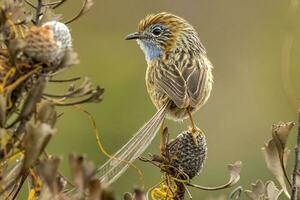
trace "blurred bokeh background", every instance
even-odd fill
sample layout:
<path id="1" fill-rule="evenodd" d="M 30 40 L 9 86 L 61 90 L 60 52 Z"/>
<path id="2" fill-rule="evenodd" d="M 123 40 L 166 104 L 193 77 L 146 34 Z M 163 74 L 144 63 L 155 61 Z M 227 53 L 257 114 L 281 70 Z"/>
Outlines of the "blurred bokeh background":
<path id="1" fill-rule="evenodd" d="M 241 185 L 245 188 L 250 188 L 250 184 L 259 179 L 266 180 L 273 179 L 264 162 L 260 147 L 270 138 L 271 125 L 279 121 L 297 121 L 298 98 L 300 93 L 300 37 L 299 8 L 293 15 L 289 15 L 291 2 L 297 3 L 297 0 L 276 1 L 272 0 L 187 0 L 130 0 L 126 1 L 112 0 L 95 0 L 95 5 L 86 16 L 71 24 L 75 50 L 79 53 L 81 63 L 63 73 L 62 77 L 85 76 L 90 77 L 94 82 L 103 86 L 106 90 L 103 103 L 85 106 L 95 117 L 100 133 L 101 140 L 108 152 L 113 153 L 125 143 L 136 130 L 144 124 L 156 111 L 147 94 L 144 81 L 146 66 L 143 54 L 135 42 L 124 40 L 125 35 L 136 30 L 138 21 L 147 14 L 167 11 L 183 17 L 195 26 L 214 66 L 215 81 L 211 98 L 208 102 L 195 116 L 198 125 L 206 133 L 208 145 L 208 158 L 201 175 L 193 180 L 194 183 L 209 186 L 217 185 L 226 182 L 228 175 L 226 165 L 240 159 L 243 163 Z M 85 153 L 89 159 L 100 165 L 107 159 L 98 149 L 92 127 L 87 117 L 75 108 L 58 108 L 64 114 L 58 122 L 58 133 L 50 143 L 49 153 L 63 157 L 62 171 L 67 172 L 68 153 Z M 134 185 L 140 184 L 137 172 L 131 168 L 112 186 L 119 198 L 126 191 L 131 191 Z M 158 183 L 161 175 L 157 169 L 150 165 L 138 161 L 134 163 L 144 172 L 146 189 Z M 81 7 L 81 0 L 67 2 L 58 12 L 64 14 L 64 19 L 68 19 Z M 219 192 L 208 192 L 191 189 L 194 200 L 230 193 L 231 189 Z M 172 138 L 187 127 L 188 122 L 178 123 L 167 121 Z M 158 136 L 146 153 L 159 153 Z M 50 90 L 61 90 L 53 84 Z M 294 142 L 292 138 L 289 145 L 293 148 Z M 291 137 L 296 138 L 295 129 Z"/>

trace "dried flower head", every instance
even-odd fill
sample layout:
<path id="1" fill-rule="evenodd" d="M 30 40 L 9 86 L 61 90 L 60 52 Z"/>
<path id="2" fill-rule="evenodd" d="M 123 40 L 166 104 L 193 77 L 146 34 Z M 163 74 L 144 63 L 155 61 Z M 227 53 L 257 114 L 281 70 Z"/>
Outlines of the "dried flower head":
<path id="1" fill-rule="evenodd" d="M 65 52 L 65 47 L 63 46 L 69 45 L 61 42 L 63 41 L 57 39 L 56 35 L 51 26 L 46 25 L 41 27 L 35 26 L 31 27 L 27 33 L 25 37 L 26 47 L 25 45 L 24 52 L 25 54 L 34 61 L 52 65 L 57 65 L 61 62 Z"/>
<path id="2" fill-rule="evenodd" d="M 47 27 L 51 29 L 49 30 L 52 30 L 54 37 L 56 41 L 61 43 L 62 48 L 66 49 L 67 48 L 71 48 L 72 46 L 72 37 L 69 29 L 68 26 L 61 22 L 57 21 L 48 21 L 41 26 L 43 27 Z"/>
<path id="3" fill-rule="evenodd" d="M 196 139 L 197 139 L 198 144 L 195 144 L 192 134 L 187 131 L 185 131 L 177 136 L 176 138 L 167 145 L 167 149 L 169 154 L 170 160 L 171 165 L 181 170 L 189 176 L 189 178 L 193 178 L 194 177 L 200 172 L 202 168 L 207 155 L 207 147 L 206 140 L 204 135 L 199 134 Z"/>

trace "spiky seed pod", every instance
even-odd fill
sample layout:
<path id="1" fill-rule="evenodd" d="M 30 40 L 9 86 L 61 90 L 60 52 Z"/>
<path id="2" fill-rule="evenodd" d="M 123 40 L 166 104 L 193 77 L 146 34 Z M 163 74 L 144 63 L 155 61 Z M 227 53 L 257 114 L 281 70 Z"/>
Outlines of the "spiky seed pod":
<path id="1" fill-rule="evenodd" d="M 41 26 L 45 27 L 49 27 L 53 32 L 55 40 L 61 43 L 62 48 L 71 48 L 72 46 L 72 37 L 69 28 L 63 23 L 56 21 L 50 21 L 45 23 Z"/>
<path id="2" fill-rule="evenodd" d="M 166 146 L 169 153 L 170 161 L 170 165 L 176 168 L 181 170 L 189 176 L 189 179 L 191 179 L 197 175 L 201 170 L 207 155 L 207 148 L 206 139 L 204 135 L 199 134 L 196 138 L 198 144 L 195 144 L 192 134 L 188 130 L 180 134 Z M 183 200 L 185 193 L 185 188 L 182 182 L 176 182 L 177 188 L 174 200 Z M 178 173 L 177 169 L 174 173 Z M 172 174 L 176 176 L 178 174 Z"/>
<path id="3" fill-rule="evenodd" d="M 196 139 L 197 139 L 198 144 L 195 144 L 195 143 L 191 134 L 187 131 L 185 131 L 177 136 L 176 138 L 167 145 L 168 152 L 171 159 L 171 165 L 175 167 L 180 169 L 189 176 L 190 180 L 191 179 L 199 173 L 203 166 L 207 153 L 207 149 L 206 140 L 204 135 L 199 134 Z"/>

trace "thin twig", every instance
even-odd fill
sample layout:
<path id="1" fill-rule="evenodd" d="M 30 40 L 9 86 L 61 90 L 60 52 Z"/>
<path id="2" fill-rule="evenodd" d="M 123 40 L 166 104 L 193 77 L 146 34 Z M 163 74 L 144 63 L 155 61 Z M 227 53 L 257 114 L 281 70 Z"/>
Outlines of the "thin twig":
<path id="1" fill-rule="evenodd" d="M 27 0 L 24 0 L 24 2 L 30 6 L 35 9 L 37 9 L 37 7 L 31 2 Z"/>
<path id="2" fill-rule="evenodd" d="M 84 0 L 84 3 L 78 14 L 74 16 L 74 17 L 69 20 L 63 23 L 67 24 L 71 23 L 76 20 L 80 17 L 85 13 L 86 7 L 89 1 L 88 0 Z"/>
<path id="3" fill-rule="evenodd" d="M 291 200 L 296 200 L 297 198 L 297 185 L 296 181 L 298 173 L 298 167 L 300 159 L 299 160 L 299 155 L 300 139 L 300 109 L 298 112 L 298 129 L 297 140 L 297 144 L 295 148 L 295 160 L 293 172 L 292 177 L 292 189 Z"/>
<path id="4" fill-rule="evenodd" d="M 52 9 L 56 9 L 57 8 L 67 1 L 68 0 L 62 0 L 54 6 L 53 5 Z"/>

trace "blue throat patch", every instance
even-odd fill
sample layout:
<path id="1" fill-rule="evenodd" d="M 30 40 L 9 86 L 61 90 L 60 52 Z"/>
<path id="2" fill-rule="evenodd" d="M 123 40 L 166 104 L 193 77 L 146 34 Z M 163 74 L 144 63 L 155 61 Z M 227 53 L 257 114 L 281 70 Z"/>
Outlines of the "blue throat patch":
<path id="1" fill-rule="evenodd" d="M 151 41 L 137 40 L 138 43 L 143 52 L 144 52 L 147 63 L 151 62 L 154 59 L 162 55 L 163 53 L 162 49 L 152 42 Z"/>

